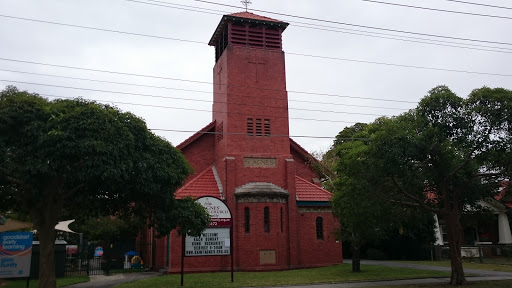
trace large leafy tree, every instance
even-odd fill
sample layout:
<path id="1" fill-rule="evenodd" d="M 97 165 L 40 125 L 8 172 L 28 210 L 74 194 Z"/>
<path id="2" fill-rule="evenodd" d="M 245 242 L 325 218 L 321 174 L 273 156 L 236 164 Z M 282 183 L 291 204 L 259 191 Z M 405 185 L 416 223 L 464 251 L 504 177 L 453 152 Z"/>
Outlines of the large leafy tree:
<path id="1" fill-rule="evenodd" d="M 378 127 L 380 122 L 369 124 L 358 123 L 341 131 L 334 142 L 334 146 L 326 155 L 330 163 L 335 161 L 334 170 L 336 174 L 336 179 L 334 187 L 333 208 L 334 215 L 339 219 L 342 228 L 340 232 L 343 240 L 350 242 L 352 253 L 352 272 L 360 272 L 361 248 L 365 246 L 377 246 L 376 244 L 391 237 L 396 240 L 398 236 L 402 238 L 414 238 L 420 235 L 427 239 L 433 236 L 433 219 L 431 213 L 422 213 L 412 212 L 410 208 L 405 208 L 390 200 L 385 191 L 390 188 L 386 182 L 375 177 L 373 161 L 368 155 L 370 144 L 369 140 Z M 415 228 L 420 222 L 423 229 Z"/>
<path id="2" fill-rule="evenodd" d="M 182 185 L 191 169 L 181 153 L 165 140 L 148 131 L 144 121 L 130 113 L 124 113 L 113 107 L 80 99 L 50 101 L 37 95 L 19 91 L 11 86 L 0 93 L 0 210 L 16 210 L 29 214 L 38 232 L 41 247 L 40 274 L 40 287 L 55 287 L 54 254 L 55 226 L 64 210 L 91 216 L 132 214 L 141 217 L 147 217 L 149 225 L 154 226 L 161 235 L 165 235 L 181 223 L 192 223 L 188 230 L 193 232 L 201 231 L 208 222 L 208 214 L 189 199 L 179 201 L 174 198 L 174 191 Z"/>
<path id="3" fill-rule="evenodd" d="M 387 197 L 397 203 L 426 210 L 437 214 L 445 220 L 450 250 L 452 272 L 450 283 L 454 285 L 466 284 L 461 257 L 462 232 L 461 219 L 462 213 L 478 203 L 478 201 L 493 196 L 498 190 L 502 181 L 510 179 L 512 159 L 512 91 L 499 88 L 491 89 L 486 87 L 474 90 L 466 99 L 460 98 L 445 86 L 439 86 L 429 91 L 428 95 L 421 100 L 416 109 L 390 119 L 380 119 L 375 132 L 370 135 L 369 148 L 364 155 L 372 161 L 372 174 L 383 182 L 390 189 L 382 190 L 387 192 Z"/>

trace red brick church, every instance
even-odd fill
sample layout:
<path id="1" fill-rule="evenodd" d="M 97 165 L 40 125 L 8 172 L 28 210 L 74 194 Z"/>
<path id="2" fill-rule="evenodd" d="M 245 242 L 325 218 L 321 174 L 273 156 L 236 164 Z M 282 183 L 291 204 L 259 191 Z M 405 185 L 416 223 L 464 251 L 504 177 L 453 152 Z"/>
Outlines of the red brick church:
<path id="1" fill-rule="evenodd" d="M 282 34 L 288 23 L 246 12 L 241 12 L 223 16 L 208 44 L 215 47 L 215 65 L 213 69 L 213 101 L 212 122 L 177 146 L 194 169 L 194 173 L 176 193 L 176 198 L 210 196 L 220 198 L 230 209 L 233 222 L 233 264 L 235 270 L 275 270 L 306 267 L 325 266 L 342 262 L 342 246 L 333 233 L 340 227 L 331 212 L 330 201 L 332 194 L 321 188 L 321 175 L 314 169 L 318 162 L 304 149 L 289 137 L 288 101 L 286 88 L 285 55 L 282 49 Z M 165 269 L 169 272 L 179 272 L 181 268 L 181 239 L 174 231 L 168 238 L 156 239 L 150 229 L 141 240 L 154 243 L 152 251 L 142 251 L 146 256 L 145 262 L 157 269 Z M 231 256 L 198 256 L 185 258 L 184 271 L 228 271 L 231 266 Z"/>

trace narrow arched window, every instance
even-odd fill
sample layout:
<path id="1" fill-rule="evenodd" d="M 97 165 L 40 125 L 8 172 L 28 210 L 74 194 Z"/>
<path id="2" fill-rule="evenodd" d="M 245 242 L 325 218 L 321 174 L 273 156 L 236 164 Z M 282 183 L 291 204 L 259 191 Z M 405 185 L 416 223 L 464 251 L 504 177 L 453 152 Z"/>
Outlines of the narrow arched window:
<path id="1" fill-rule="evenodd" d="M 323 218 L 321 217 L 317 217 L 316 220 L 316 233 L 317 239 L 324 239 L 323 234 Z"/>
<path id="2" fill-rule="evenodd" d="M 281 206 L 280 211 L 280 224 L 281 232 L 282 234 L 284 230 L 283 219 L 283 209 Z"/>
<path id="3" fill-rule="evenodd" d="M 265 207 L 264 210 L 264 232 L 269 232 L 270 230 L 269 212 L 269 207 Z"/>
<path id="4" fill-rule="evenodd" d="M 245 224 L 244 222 L 245 229 L 245 233 L 249 233 L 250 231 L 250 209 L 247 207 L 246 206 L 244 210 L 244 214 Z"/>

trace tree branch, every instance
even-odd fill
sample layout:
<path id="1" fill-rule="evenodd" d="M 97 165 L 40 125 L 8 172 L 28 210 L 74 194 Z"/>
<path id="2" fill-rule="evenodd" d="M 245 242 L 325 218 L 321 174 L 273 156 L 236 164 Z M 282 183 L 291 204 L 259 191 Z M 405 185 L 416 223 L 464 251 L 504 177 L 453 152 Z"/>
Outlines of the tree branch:
<path id="1" fill-rule="evenodd" d="M 503 174 L 501 173 L 476 173 L 478 174 L 474 174 L 473 177 L 475 178 L 482 177 L 480 178 L 492 177 L 499 176 Z"/>
<path id="2" fill-rule="evenodd" d="M 76 192 L 86 186 L 86 185 L 87 184 L 83 183 L 79 185 L 74 188 L 64 195 L 63 198 L 66 199 L 73 195 Z"/>
<path id="3" fill-rule="evenodd" d="M 79 166 L 87 160 L 90 158 L 88 156 L 78 162 L 73 164 L 74 167 Z"/>
<path id="4" fill-rule="evenodd" d="M 4 175 L 4 178 L 5 180 L 14 184 L 17 184 L 21 186 L 24 186 L 24 183 L 23 182 L 19 180 L 6 175 L 5 177 Z"/>
<path id="5" fill-rule="evenodd" d="M 425 209 L 436 214 L 438 214 L 442 211 L 441 210 L 432 208 L 433 207 L 424 206 L 426 205 L 421 205 L 417 203 L 403 201 L 395 200 L 390 200 L 390 202 L 392 202 L 407 206 L 414 207 L 420 207 Z"/>
<path id="6" fill-rule="evenodd" d="M 393 175 L 391 178 L 393 182 L 399 189 L 403 195 L 412 200 L 416 202 L 414 203 L 408 202 L 404 202 L 403 201 L 404 205 L 408 205 L 407 203 L 413 204 L 417 207 L 420 207 L 431 212 L 436 213 L 440 212 L 440 210 L 429 207 L 425 205 L 425 202 L 406 191 L 397 181 Z"/>
<path id="7" fill-rule="evenodd" d="M 447 180 L 458 172 L 468 164 L 471 160 L 471 155 L 474 151 L 473 149 L 468 155 L 464 161 L 453 171 L 450 173 L 445 177 L 445 181 Z"/>

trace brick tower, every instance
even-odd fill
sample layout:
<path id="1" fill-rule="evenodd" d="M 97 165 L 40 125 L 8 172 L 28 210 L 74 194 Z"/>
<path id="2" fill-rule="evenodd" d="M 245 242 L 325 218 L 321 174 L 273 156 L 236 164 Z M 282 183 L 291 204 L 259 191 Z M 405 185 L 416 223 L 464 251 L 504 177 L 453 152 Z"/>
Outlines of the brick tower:
<path id="1" fill-rule="evenodd" d="M 320 180 L 323 176 L 314 167 L 319 164 L 312 156 L 289 137 L 288 103 L 285 74 L 285 57 L 282 47 L 282 34 L 288 23 L 246 12 L 241 12 L 223 16 L 208 44 L 215 47 L 212 122 L 178 146 L 194 169 L 194 173 L 176 193 L 177 198 L 189 196 L 195 197 L 214 196 L 225 202 L 231 211 L 233 219 L 233 263 L 236 270 L 279 270 L 300 267 L 324 266 L 342 262 L 341 243 L 335 240 L 333 232 L 338 226 L 330 210 L 330 193 L 321 188 Z M 169 261 L 168 272 L 177 272 L 180 268 L 181 243 L 173 232 L 169 237 L 169 249 L 165 248 L 165 240 L 160 241 L 156 248 L 157 267 Z M 231 259 L 225 256 L 200 256 L 185 258 L 185 271 L 210 271 L 229 270 Z"/>

